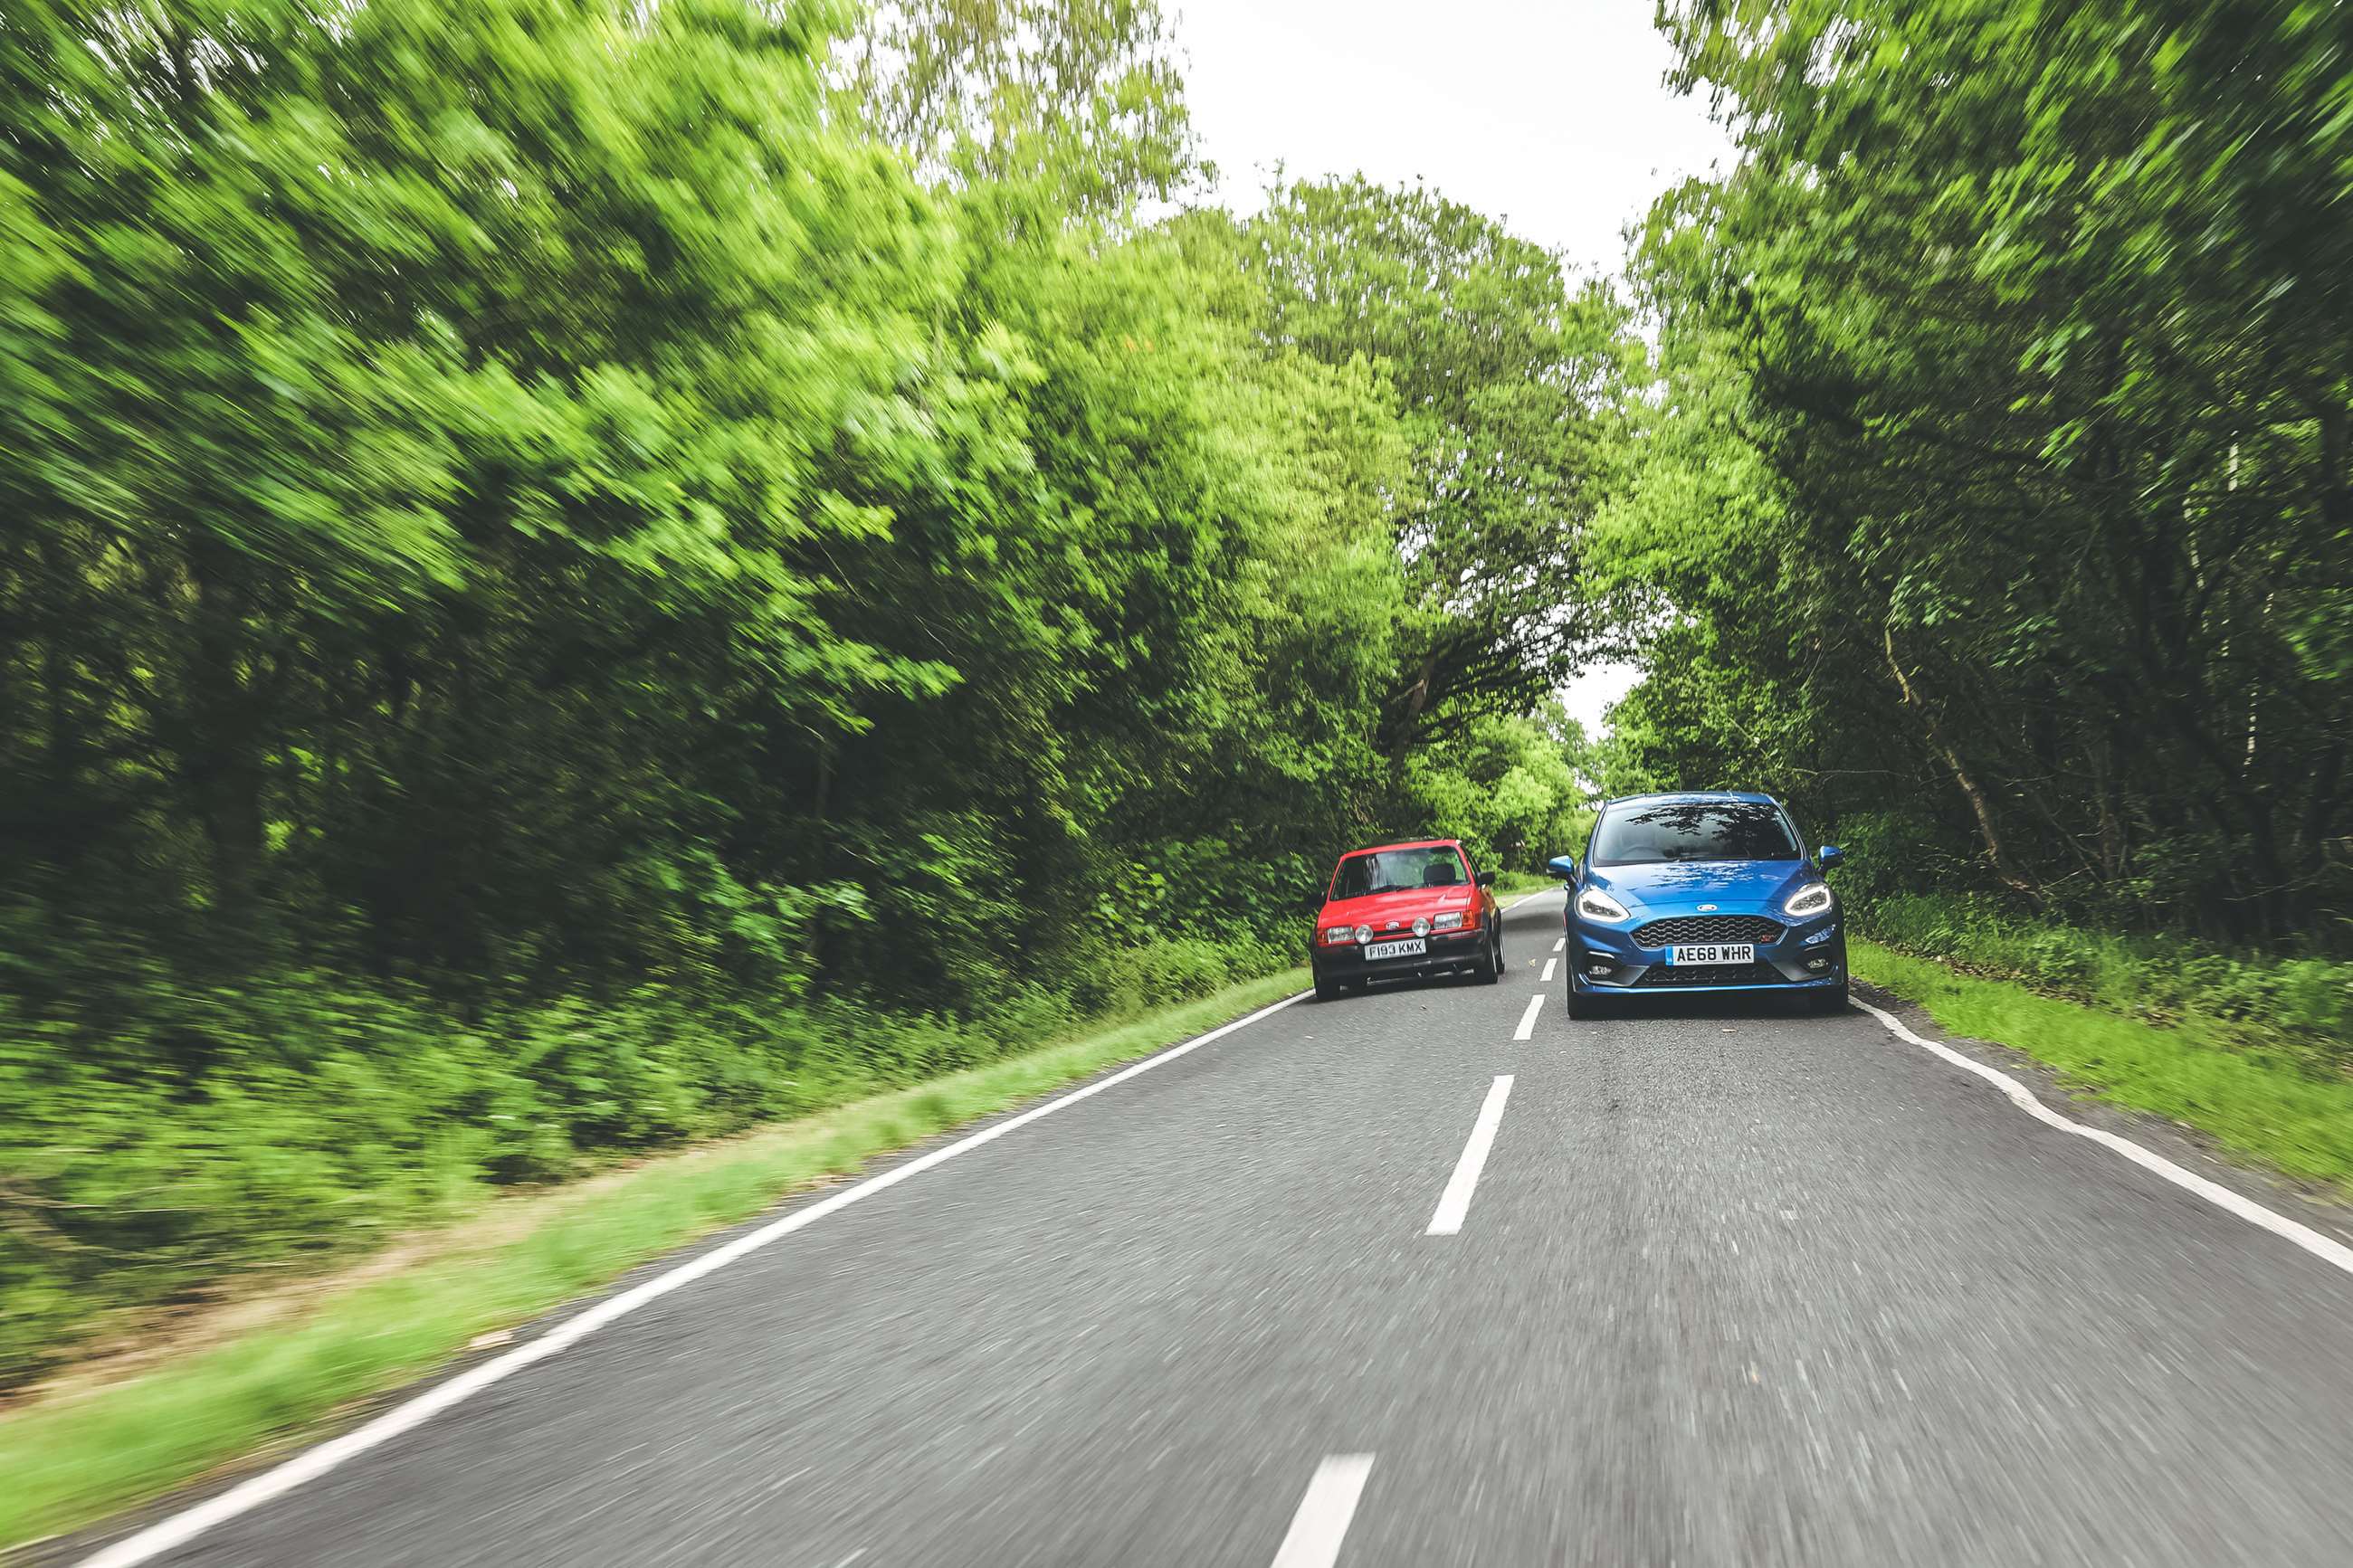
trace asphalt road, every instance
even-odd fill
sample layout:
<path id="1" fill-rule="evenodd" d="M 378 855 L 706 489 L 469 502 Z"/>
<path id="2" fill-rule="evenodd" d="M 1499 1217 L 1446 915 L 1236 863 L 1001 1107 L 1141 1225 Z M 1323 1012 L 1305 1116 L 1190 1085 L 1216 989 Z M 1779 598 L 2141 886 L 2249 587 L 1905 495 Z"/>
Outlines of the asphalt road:
<path id="1" fill-rule="evenodd" d="M 1227 1565 L 1885 1563 L 2353 1563 L 2353 1279 L 2088 1142 L 2037 1125 L 1986 1086 L 1856 1014 L 1825 1020 L 1683 1002 L 1674 1012 L 1571 1026 L 1541 970 L 1560 924 L 1556 893 L 1512 912 L 1505 983 L 1402 988 L 1290 1008 L 813 1223 L 170 1554 L 174 1564 L 775 1564 L 775 1568 Z M 1493 1140 L 1475 1178 L 1459 1169 L 1482 1120 Z M 1513 1037 L 1540 991 L 1532 1038 Z"/>

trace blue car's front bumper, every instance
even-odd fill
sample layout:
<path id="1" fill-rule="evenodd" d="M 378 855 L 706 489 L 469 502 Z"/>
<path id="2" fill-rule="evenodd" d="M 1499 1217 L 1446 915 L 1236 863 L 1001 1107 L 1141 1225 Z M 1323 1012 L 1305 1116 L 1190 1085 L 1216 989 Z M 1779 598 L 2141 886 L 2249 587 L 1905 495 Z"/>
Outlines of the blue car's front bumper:
<path id="1" fill-rule="evenodd" d="M 1672 994 L 1724 992 L 1801 992 L 1839 986 L 1847 979 L 1845 939 L 1838 911 L 1793 921 L 1767 906 L 1727 904 L 1707 912 L 1714 920 L 1769 922 L 1778 934 L 1767 938 L 1761 923 L 1746 938 L 1754 948 L 1754 963 L 1746 965 L 1671 965 L 1669 948 L 1683 938 L 1651 933 L 1644 928 L 1703 918 L 1696 910 L 1648 908 L 1626 921 L 1599 922 L 1572 911 L 1567 918 L 1566 952 L 1570 984 L 1578 992 L 1594 994 Z"/>

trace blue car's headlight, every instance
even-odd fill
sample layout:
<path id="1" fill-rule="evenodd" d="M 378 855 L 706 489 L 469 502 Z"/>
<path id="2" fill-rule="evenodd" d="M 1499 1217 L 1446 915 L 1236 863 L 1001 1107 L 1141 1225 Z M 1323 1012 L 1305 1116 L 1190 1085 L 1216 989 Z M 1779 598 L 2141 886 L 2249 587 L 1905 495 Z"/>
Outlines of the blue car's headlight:
<path id="1" fill-rule="evenodd" d="M 1822 914 L 1830 911 L 1833 902 L 1831 892 L 1826 883 L 1814 881 L 1806 884 L 1794 892 L 1783 906 L 1784 913 L 1792 918 L 1802 919 Z"/>
<path id="2" fill-rule="evenodd" d="M 1577 894 L 1574 906 L 1577 913 L 1588 918 L 1606 921 L 1620 921 L 1630 918 L 1629 912 L 1616 900 L 1598 889 L 1588 888 Z"/>

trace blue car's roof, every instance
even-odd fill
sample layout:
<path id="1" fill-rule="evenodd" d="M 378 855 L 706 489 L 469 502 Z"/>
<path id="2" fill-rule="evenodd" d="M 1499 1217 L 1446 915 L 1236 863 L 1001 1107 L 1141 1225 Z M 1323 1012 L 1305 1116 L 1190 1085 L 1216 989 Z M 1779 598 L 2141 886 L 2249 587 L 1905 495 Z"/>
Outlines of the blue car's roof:
<path id="1" fill-rule="evenodd" d="M 1611 798 L 1603 802 L 1604 807 L 1634 802 L 1653 801 L 1679 802 L 1733 801 L 1778 805 L 1778 801 L 1770 795 L 1755 792 L 1713 790 L 1695 791 L 1660 792 Z"/>

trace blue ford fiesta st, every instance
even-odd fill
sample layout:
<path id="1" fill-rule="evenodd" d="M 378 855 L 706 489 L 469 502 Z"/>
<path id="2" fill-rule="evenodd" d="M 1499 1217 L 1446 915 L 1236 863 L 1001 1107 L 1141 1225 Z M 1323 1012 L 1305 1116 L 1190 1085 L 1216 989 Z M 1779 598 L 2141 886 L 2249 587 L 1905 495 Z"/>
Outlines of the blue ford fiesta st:
<path id="1" fill-rule="evenodd" d="M 1840 904 L 1822 875 L 1841 855 L 1832 845 L 1809 858 L 1787 810 L 1769 795 L 1712 792 L 1634 796 L 1604 802 L 1582 861 L 1556 857 L 1548 866 L 1567 883 L 1567 1010 L 1571 1019 L 1594 1017 L 1607 999 L 1670 994 L 1749 992 L 1785 994 L 1829 1012 L 1845 1008 L 1849 992 Z"/>

